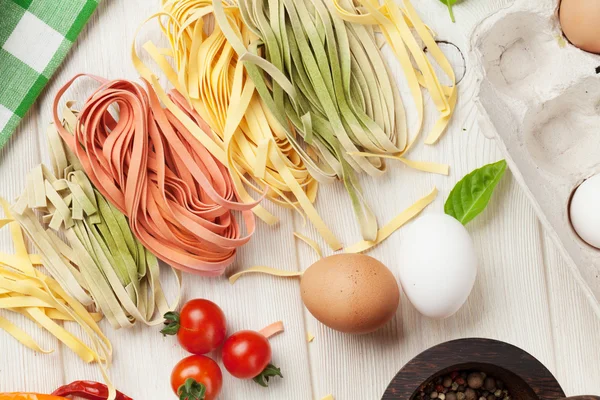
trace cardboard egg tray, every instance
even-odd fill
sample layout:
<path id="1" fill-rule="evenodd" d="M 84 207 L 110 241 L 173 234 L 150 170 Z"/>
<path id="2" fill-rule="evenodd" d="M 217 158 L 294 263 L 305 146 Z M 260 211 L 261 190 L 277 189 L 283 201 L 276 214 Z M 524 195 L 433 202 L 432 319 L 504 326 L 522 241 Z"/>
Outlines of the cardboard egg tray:
<path id="1" fill-rule="evenodd" d="M 469 56 L 472 65 L 478 66 L 477 77 L 480 87 L 476 102 L 481 112 L 480 122 L 483 131 L 492 132 L 504 154 L 515 177 L 530 198 L 542 223 L 557 244 L 591 301 L 596 311 L 600 316 L 600 250 L 590 246 L 581 240 L 570 224 L 568 207 L 573 191 L 586 179 L 600 172 L 600 68 L 600 56 L 588 53 L 574 47 L 563 37 L 558 17 L 558 0 L 516 0 L 511 7 L 501 10 L 486 19 L 475 28 L 471 37 Z"/>

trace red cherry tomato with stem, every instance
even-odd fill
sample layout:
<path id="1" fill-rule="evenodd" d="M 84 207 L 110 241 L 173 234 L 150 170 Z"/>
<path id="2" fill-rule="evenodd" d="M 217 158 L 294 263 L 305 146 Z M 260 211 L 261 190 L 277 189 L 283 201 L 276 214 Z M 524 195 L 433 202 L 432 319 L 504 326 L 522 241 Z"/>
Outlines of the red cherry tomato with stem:
<path id="1" fill-rule="evenodd" d="M 225 367 L 230 374 L 241 379 L 253 379 L 262 386 L 267 386 L 270 377 L 278 376 L 283 377 L 279 369 L 270 364 L 272 353 L 271 347 L 269 342 L 265 336 L 258 332 L 246 330 L 233 333 L 225 342 L 222 349 L 222 360 Z"/>
<path id="2" fill-rule="evenodd" d="M 200 355 L 191 355 L 181 360 L 174 368 L 171 375 L 171 386 L 174 392 L 183 400 L 212 400 L 216 399 L 220 392 L 222 387 L 222 373 L 220 368 L 215 361 L 208 357 Z"/>
<path id="3" fill-rule="evenodd" d="M 180 313 L 172 312 L 165 314 L 165 323 L 166 327 L 160 332 L 166 335 L 177 335 L 179 343 L 184 349 L 193 354 L 205 354 L 216 349 L 222 344 L 226 337 L 226 323 L 225 316 L 221 308 L 211 301 L 204 299 L 194 299 L 186 303 L 182 308 Z"/>

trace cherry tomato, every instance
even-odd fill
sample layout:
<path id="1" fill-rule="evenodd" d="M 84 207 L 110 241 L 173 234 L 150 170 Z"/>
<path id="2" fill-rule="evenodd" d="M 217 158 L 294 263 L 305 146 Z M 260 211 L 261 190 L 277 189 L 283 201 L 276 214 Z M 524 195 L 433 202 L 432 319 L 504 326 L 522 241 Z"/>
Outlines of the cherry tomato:
<path id="1" fill-rule="evenodd" d="M 222 387 L 222 373 L 220 368 L 215 361 L 205 356 L 199 355 L 191 355 L 181 360 L 174 368 L 171 375 L 171 386 L 175 394 L 179 396 L 187 400 L 211 400 L 216 399 L 220 392 Z M 190 385 L 189 390 L 186 387 L 186 381 L 192 378 L 194 382 Z M 201 395 L 204 388 L 204 396 Z M 182 394 L 178 391 L 182 389 Z M 183 393 L 186 397 L 181 396 Z"/>
<path id="2" fill-rule="evenodd" d="M 222 351 L 222 360 L 225 367 L 233 376 L 242 379 L 250 379 L 259 375 L 267 366 L 271 360 L 272 354 L 270 343 L 263 335 L 257 332 L 248 330 L 244 330 L 233 334 L 225 341 Z"/>
<path id="3" fill-rule="evenodd" d="M 178 340 L 182 347 L 189 352 L 195 354 L 205 354 L 219 347 L 223 342 L 226 337 L 226 323 L 225 316 L 221 308 L 211 301 L 204 299 L 195 299 L 186 303 L 182 308 L 179 314 L 174 312 L 165 314 L 165 324 L 167 325 L 161 332 L 164 334 L 177 334 Z"/>

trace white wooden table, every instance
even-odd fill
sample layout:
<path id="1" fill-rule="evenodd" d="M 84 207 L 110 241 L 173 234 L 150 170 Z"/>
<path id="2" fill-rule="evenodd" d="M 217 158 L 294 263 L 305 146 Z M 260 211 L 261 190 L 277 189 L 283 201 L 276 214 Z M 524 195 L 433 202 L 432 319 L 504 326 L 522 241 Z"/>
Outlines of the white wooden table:
<path id="1" fill-rule="evenodd" d="M 440 322 L 420 317 L 404 296 L 395 319 L 383 329 L 367 336 L 350 336 L 331 331 L 320 324 L 303 308 L 297 281 L 279 280 L 264 276 L 247 277 L 231 287 L 225 278 L 209 279 L 185 276 L 184 298 L 205 297 L 217 302 L 226 312 L 230 332 L 243 328 L 258 329 L 277 320 L 284 320 L 287 332 L 273 339 L 274 361 L 286 376 L 265 389 L 252 382 L 235 380 L 224 371 L 223 399 L 318 399 L 330 393 L 340 400 L 377 399 L 398 370 L 415 355 L 433 345 L 451 339 L 474 336 L 496 338 L 518 345 L 540 359 L 558 378 L 568 394 L 600 394 L 600 324 L 555 247 L 543 231 L 522 190 L 507 173 L 486 211 L 468 226 L 479 253 L 480 271 L 470 300 L 456 316 Z M 0 193 L 11 200 L 23 190 L 25 173 L 39 162 L 48 162 L 45 130 L 51 114 L 51 102 L 58 87 L 77 72 L 88 72 L 111 78 L 133 78 L 137 76 L 129 60 L 129 48 L 136 26 L 159 8 L 159 0 L 104 0 L 65 62 L 19 128 L 9 145 L 0 153 Z M 441 212 L 447 194 L 458 179 L 473 169 L 502 157 L 494 144 L 479 131 L 472 97 L 476 86 L 467 66 L 467 75 L 460 85 L 460 104 L 448 133 L 437 146 L 416 148 L 413 154 L 423 159 L 450 163 L 451 177 L 434 176 L 413 171 L 393 163 L 388 174 L 377 181 L 364 179 L 364 188 L 380 221 L 385 222 L 436 185 L 441 195 L 426 212 Z M 118 388 L 139 400 L 174 399 L 169 386 L 169 373 L 176 362 L 186 355 L 173 338 L 163 338 L 156 329 L 139 325 L 131 330 L 114 331 L 105 323 L 101 324 L 114 345 L 115 355 L 112 377 Z M 23 347 L 0 331 L 0 391 L 22 390 L 48 392 L 59 385 L 78 379 L 101 379 L 96 365 L 85 365 L 50 336 L 23 319 L 10 315 L 11 319 L 27 329 L 45 348 L 52 347 L 58 351 L 50 355 L 38 355 Z M 292 232 L 297 228 L 316 239 L 316 232 L 290 211 L 267 204 L 281 219 L 281 224 L 273 229 L 262 224 L 255 238 L 241 252 L 231 271 L 259 264 L 293 270 L 304 269 L 317 259 L 306 245 L 293 241 Z M 466 0 L 455 9 L 458 23 L 451 24 L 444 6 L 436 0 L 414 0 L 425 21 L 436 29 L 440 37 L 466 49 L 470 29 L 493 11 L 510 4 L 510 0 Z M 353 243 L 359 235 L 348 200 L 340 184 L 322 188 L 316 206 L 345 243 Z M 370 253 L 397 273 L 395 251 L 404 236 L 401 230 Z M 10 250 L 8 232 L 1 231 L 0 250 Z M 142 37 L 157 37 L 156 25 L 150 25 Z M 71 96 L 83 100 L 84 85 Z M 312 344 L 305 341 L 307 330 L 316 336 Z M 431 297 L 440 288 L 430 287 Z"/>

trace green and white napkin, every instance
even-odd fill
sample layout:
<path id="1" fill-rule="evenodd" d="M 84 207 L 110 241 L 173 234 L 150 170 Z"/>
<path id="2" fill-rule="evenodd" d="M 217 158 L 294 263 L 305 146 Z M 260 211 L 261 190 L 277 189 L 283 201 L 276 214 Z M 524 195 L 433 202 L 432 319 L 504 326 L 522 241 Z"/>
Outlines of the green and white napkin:
<path id="1" fill-rule="evenodd" d="M 98 5 L 99 0 L 0 0 L 0 149 L 4 146 L 20 121 L 25 115 L 64 58 L 84 26 Z"/>

